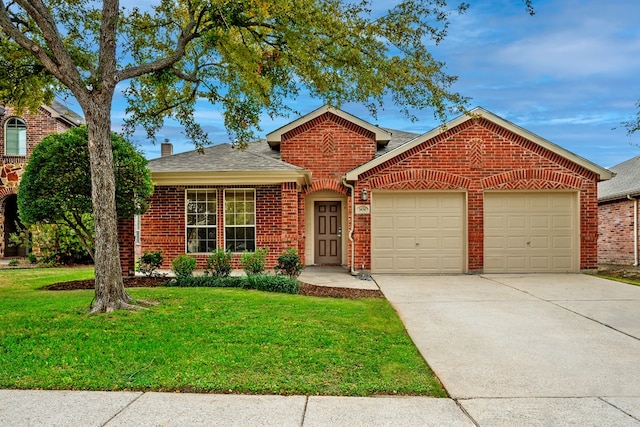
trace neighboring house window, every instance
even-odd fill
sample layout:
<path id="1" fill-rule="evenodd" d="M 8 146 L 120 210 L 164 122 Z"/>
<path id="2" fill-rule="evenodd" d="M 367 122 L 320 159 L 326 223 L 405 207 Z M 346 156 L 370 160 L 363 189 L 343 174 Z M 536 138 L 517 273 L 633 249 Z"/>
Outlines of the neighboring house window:
<path id="1" fill-rule="evenodd" d="M 135 241 L 136 245 L 141 243 L 141 215 L 135 215 L 134 218 Z"/>
<path id="2" fill-rule="evenodd" d="M 252 189 L 246 189 L 238 190 L 234 189 L 225 191 L 225 248 L 231 252 L 254 251 L 255 247 L 255 191 Z"/>
<path id="3" fill-rule="evenodd" d="M 12 156 L 26 156 L 27 141 L 26 128 L 26 124 L 24 120 L 19 118 L 9 118 L 5 125 L 5 155 Z"/>
<path id="4" fill-rule="evenodd" d="M 186 253 L 206 253 L 215 251 L 217 247 L 216 242 L 216 217 L 217 205 L 216 190 L 186 190 Z"/>

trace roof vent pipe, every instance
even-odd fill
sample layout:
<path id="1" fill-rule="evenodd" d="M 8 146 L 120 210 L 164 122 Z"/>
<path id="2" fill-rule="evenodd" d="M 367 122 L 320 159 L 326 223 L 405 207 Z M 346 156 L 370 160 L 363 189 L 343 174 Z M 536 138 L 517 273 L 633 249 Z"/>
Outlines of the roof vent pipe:
<path id="1" fill-rule="evenodd" d="M 638 199 L 634 198 L 627 194 L 627 198 L 634 201 L 634 262 L 633 266 L 639 266 L 638 240 Z"/>

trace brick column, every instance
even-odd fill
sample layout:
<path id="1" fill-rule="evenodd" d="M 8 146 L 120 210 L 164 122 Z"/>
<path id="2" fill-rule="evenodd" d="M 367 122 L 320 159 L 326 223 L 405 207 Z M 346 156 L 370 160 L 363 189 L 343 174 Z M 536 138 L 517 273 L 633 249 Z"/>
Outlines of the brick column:
<path id="1" fill-rule="evenodd" d="M 298 227 L 298 193 L 297 184 L 294 182 L 286 182 L 281 184 L 281 230 L 282 246 L 283 250 L 289 248 L 293 248 L 298 249 L 298 238 L 299 234 Z"/>

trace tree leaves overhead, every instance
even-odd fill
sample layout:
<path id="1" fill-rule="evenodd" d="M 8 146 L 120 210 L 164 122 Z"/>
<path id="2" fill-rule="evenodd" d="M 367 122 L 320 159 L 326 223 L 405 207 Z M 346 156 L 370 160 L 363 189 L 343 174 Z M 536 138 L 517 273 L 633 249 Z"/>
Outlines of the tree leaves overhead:
<path id="1" fill-rule="evenodd" d="M 189 28 L 191 40 L 181 60 L 160 72 L 152 72 L 135 78 L 125 93 L 129 101 L 127 127 L 129 131 L 142 124 L 150 137 L 161 127 L 165 117 L 177 118 L 185 127 L 187 135 L 200 144 L 206 143 L 206 135 L 192 118 L 197 100 L 208 100 L 222 109 L 226 126 L 236 141 L 245 141 L 253 137 L 253 131 L 258 128 L 261 113 L 266 112 L 272 116 L 290 112 L 287 100 L 296 97 L 303 88 L 326 103 L 336 106 L 346 102 L 363 102 L 374 113 L 384 104 L 387 94 L 409 116 L 413 109 L 429 108 L 437 119 L 444 121 L 449 113 L 464 111 L 465 99 L 450 89 L 456 78 L 444 73 L 444 64 L 435 60 L 429 53 L 429 46 L 442 40 L 446 33 L 450 14 L 464 12 L 467 6 L 463 4 L 450 8 L 443 0 L 406 0 L 383 12 L 372 12 L 373 1 L 345 2 L 335 0 L 213 0 L 196 2 L 162 2 L 155 8 L 130 14 L 124 27 L 127 54 L 139 62 L 152 61 L 168 56 L 175 50 L 175 41 L 184 36 L 184 28 Z"/>

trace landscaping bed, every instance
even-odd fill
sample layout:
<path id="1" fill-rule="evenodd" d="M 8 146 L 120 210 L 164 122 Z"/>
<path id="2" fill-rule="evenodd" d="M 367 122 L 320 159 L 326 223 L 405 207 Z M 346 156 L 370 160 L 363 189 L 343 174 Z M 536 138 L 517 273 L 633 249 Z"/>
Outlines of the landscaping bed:
<path id="1" fill-rule="evenodd" d="M 362 298 L 383 298 L 383 294 L 378 290 L 371 290 L 320 286 L 303 283 L 300 283 L 299 295 L 353 299 Z M 157 277 L 136 276 L 132 277 L 124 277 L 123 279 L 125 288 L 148 287 L 154 287 L 163 286 L 169 279 L 166 277 Z M 55 283 L 44 287 L 45 290 L 77 290 L 94 289 L 95 283 L 93 279 L 89 279 Z"/>

